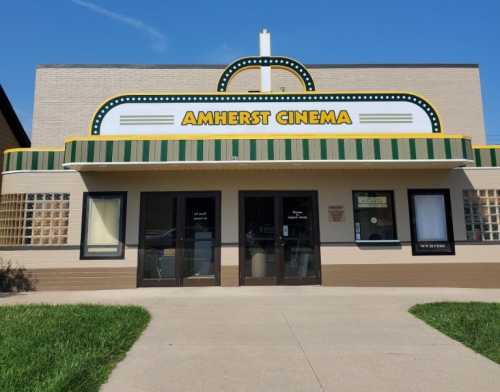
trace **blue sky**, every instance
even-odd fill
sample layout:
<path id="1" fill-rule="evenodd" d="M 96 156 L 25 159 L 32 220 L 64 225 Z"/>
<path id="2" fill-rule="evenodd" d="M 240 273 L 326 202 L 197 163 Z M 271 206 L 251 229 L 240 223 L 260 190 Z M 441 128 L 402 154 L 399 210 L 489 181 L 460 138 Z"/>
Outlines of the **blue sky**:
<path id="1" fill-rule="evenodd" d="M 0 79 L 27 131 L 31 131 L 35 68 L 37 64 L 70 63 L 136 63 L 140 64 L 191 63 L 226 63 L 238 56 L 257 54 L 257 32 L 266 26 L 273 34 L 273 54 L 286 55 L 310 63 L 480 63 L 485 121 L 489 143 L 500 144 L 500 0 L 459 1 L 437 0 L 401 1 L 396 0 L 292 1 L 251 1 L 69 0 L 17 0 L 3 2 L 0 29 L 0 54 Z"/>

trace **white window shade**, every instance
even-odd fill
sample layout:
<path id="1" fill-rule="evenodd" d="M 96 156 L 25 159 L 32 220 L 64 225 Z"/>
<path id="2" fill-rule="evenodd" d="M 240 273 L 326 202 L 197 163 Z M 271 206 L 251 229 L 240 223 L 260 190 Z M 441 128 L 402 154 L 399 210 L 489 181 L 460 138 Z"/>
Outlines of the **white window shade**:
<path id="1" fill-rule="evenodd" d="M 89 198 L 89 211 L 88 234 L 88 246 L 111 245 L 118 245 L 119 241 L 119 229 L 120 207 L 120 199 L 97 199 Z"/>
<path id="2" fill-rule="evenodd" d="M 81 252 L 81 258 L 99 259 L 100 258 L 123 258 L 124 252 L 125 216 L 126 193 L 122 192 L 95 192 L 87 194 L 86 199 L 84 212 L 85 222 L 84 222 Z"/>
<path id="3" fill-rule="evenodd" d="M 446 215 L 444 195 L 440 194 L 430 194 L 428 195 L 414 195 L 414 202 L 416 226 L 416 231 L 417 241 L 448 241 L 447 230 Z"/>

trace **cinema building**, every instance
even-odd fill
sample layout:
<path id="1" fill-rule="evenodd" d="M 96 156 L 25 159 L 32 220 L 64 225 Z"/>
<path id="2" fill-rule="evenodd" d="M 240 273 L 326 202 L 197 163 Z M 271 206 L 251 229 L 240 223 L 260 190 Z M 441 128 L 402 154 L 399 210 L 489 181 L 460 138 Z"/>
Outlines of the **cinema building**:
<path id="1" fill-rule="evenodd" d="M 270 54 L 268 34 L 261 33 L 261 55 L 241 58 L 227 65 L 44 65 L 37 68 L 31 148 L 17 148 L 4 151 L 0 225 L 1 258 L 20 263 L 36 277 L 39 289 L 95 289 L 151 286 L 320 284 L 327 286 L 409 286 L 500 287 L 500 146 L 486 146 L 478 66 L 474 65 L 304 65 L 296 60 Z"/>

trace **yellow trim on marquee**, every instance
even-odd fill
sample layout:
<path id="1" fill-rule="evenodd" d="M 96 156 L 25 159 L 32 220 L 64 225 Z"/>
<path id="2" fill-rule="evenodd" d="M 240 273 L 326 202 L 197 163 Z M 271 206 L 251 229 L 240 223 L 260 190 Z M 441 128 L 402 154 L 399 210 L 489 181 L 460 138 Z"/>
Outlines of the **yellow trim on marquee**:
<path id="1" fill-rule="evenodd" d="M 306 86 L 303 80 L 298 72 L 290 68 L 278 65 L 269 65 L 272 71 L 273 68 L 287 71 L 296 77 L 299 81 L 304 90 L 300 93 L 308 92 L 306 93 L 314 93 L 314 92 L 318 93 L 318 91 L 308 91 Z M 245 71 L 252 70 L 258 70 L 262 67 L 266 67 L 261 65 L 256 66 L 252 66 L 244 67 L 237 70 L 236 72 L 232 73 L 230 79 L 226 83 L 226 92 L 217 92 L 224 94 L 239 94 L 237 93 L 231 93 L 227 91 L 229 88 L 230 84 L 236 76 Z M 260 94 L 256 92 L 251 94 Z M 265 94 L 273 94 L 271 93 L 262 93 Z M 282 92 L 279 94 L 287 94 Z M 192 95 L 198 95 L 197 93 Z M 292 92 L 289 94 L 293 94 Z"/>
<path id="2" fill-rule="evenodd" d="M 132 141 L 143 140 L 149 140 L 153 141 L 160 140 L 209 140 L 248 139 L 262 139 L 266 140 L 271 139 L 402 139 L 406 138 L 421 139 L 469 139 L 471 137 L 457 134 L 449 134 L 431 133 L 427 134 L 417 133 L 385 134 L 376 134 L 372 133 L 370 134 L 236 134 L 232 135 L 228 134 L 203 134 L 169 135 L 106 135 L 72 136 L 65 139 L 65 143 L 76 141 L 119 141 L 128 140 Z"/>
<path id="3" fill-rule="evenodd" d="M 473 145 L 472 147 L 475 149 L 500 149 L 500 145 Z"/>
<path id="4" fill-rule="evenodd" d="M 42 152 L 46 151 L 50 152 L 51 151 L 63 151 L 66 149 L 59 147 L 35 147 L 31 148 L 12 148 L 4 150 L 3 154 L 10 153 L 30 151 L 33 152 L 39 151 Z"/>
<path id="5" fill-rule="evenodd" d="M 97 114 L 104 104 L 112 100 L 125 95 L 136 95 L 159 96 L 186 96 L 190 95 L 205 96 L 220 96 L 243 95 L 247 96 L 270 95 L 285 95 L 304 94 L 308 95 L 331 94 L 339 95 L 340 94 L 409 94 L 421 99 L 427 103 L 436 114 L 441 128 L 441 134 L 445 133 L 444 130 L 444 125 L 439 112 L 425 96 L 408 91 L 376 90 L 359 90 L 355 91 L 351 90 L 325 91 L 319 91 L 306 91 L 298 93 L 269 92 L 245 93 L 231 92 L 233 93 L 224 92 L 202 93 L 180 93 L 138 92 L 125 92 L 106 98 L 97 108 L 94 112 L 88 124 L 89 135 L 92 136 L 92 124 Z"/>
<path id="6" fill-rule="evenodd" d="M 226 91 L 229 86 L 229 82 L 238 74 L 247 70 L 253 70 L 257 69 L 258 71 L 261 67 L 265 67 L 267 66 L 273 68 L 278 68 L 283 69 L 288 71 L 298 78 L 304 89 L 304 92 L 312 92 L 307 90 L 307 88 L 303 80 L 298 72 L 291 68 L 278 65 L 252 65 L 250 66 L 246 66 L 238 69 L 236 72 L 232 73 L 229 79 L 226 84 Z M 235 63 L 239 62 L 248 58 L 249 56 L 243 56 L 235 59 L 223 69 L 223 75 L 229 67 Z M 297 60 L 292 58 L 288 59 L 300 65 L 310 73 L 306 66 Z M 286 56 L 268 56 L 271 57 L 288 57 Z M 227 91 L 223 93 L 230 94 Z M 257 56 L 250 56 L 251 57 L 259 57 Z"/>

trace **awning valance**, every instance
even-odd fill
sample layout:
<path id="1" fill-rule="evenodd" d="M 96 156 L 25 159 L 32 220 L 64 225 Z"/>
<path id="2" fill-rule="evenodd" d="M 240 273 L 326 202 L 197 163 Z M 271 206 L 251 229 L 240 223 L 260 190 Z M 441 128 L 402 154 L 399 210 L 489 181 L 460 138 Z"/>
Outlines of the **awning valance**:
<path id="1" fill-rule="evenodd" d="M 449 168 L 463 166 L 474 166 L 477 161 L 478 152 L 473 150 L 470 139 L 459 135 L 438 135 L 400 137 L 371 135 L 342 137 L 338 135 L 327 137 L 295 136 L 287 138 L 243 137 L 238 139 L 223 137 L 186 138 L 136 137 L 78 137 L 66 139 L 64 149 L 12 149 L 5 152 L 3 171 L 73 169 L 83 171 L 112 170 L 150 170 L 174 168 L 231 167 L 255 168 L 262 167 L 294 167 L 298 166 L 379 168 L 390 167 L 418 168 L 422 167 Z M 487 152 L 491 166 L 496 166 L 500 159 L 493 159 L 490 148 Z M 496 157 L 500 149 L 491 149 Z"/>

